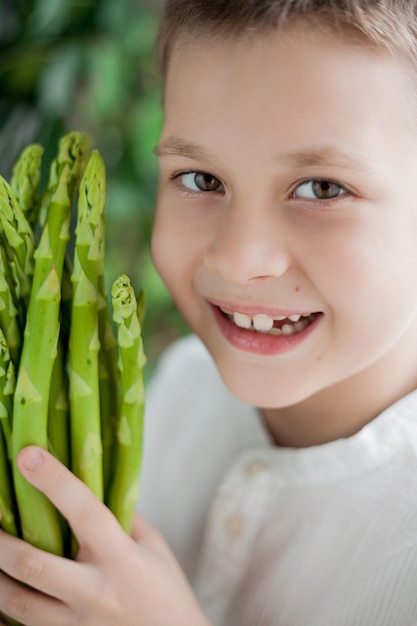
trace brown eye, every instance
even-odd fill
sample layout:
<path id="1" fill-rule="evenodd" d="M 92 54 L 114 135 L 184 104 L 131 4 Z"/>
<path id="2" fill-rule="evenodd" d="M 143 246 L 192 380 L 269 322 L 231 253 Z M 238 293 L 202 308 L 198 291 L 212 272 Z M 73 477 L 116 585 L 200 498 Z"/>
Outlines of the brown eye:
<path id="1" fill-rule="evenodd" d="M 322 199 L 328 199 L 336 197 L 340 195 L 341 189 L 337 184 L 327 181 L 317 181 L 313 183 L 313 191 L 317 198 Z"/>
<path id="2" fill-rule="evenodd" d="M 203 172 L 189 172 L 180 176 L 181 184 L 188 189 L 193 191 L 212 192 L 221 191 L 223 186 L 222 183 L 218 178 L 214 176 L 209 173 Z"/>
<path id="3" fill-rule="evenodd" d="M 215 177 L 210 174 L 206 173 L 199 173 L 195 175 L 195 183 L 198 188 L 203 191 L 217 191 L 221 184 L 221 182 Z"/>
<path id="4" fill-rule="evenodd" d="M 307 181 L 298 186 L 294 193 L 294 197 L 298 197 L 315 200 L 329 200 L 346 194 L 347 193 L 341 185 L 328 180 L 310 180 L 312 181 Z"/>

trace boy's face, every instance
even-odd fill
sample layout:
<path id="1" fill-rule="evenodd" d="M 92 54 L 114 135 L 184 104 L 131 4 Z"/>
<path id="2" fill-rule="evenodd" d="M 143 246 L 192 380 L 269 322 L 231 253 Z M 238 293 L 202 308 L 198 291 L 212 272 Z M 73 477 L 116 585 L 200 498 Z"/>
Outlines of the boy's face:
<path id="1" fill-rule="evenodd" d="M 165 121 L 159 150 L 161 173 L 152 248 L 155 264 L 188 324 L 208 347 L 227 385 L 239 398 L 262 407 L 286 407 L 350 378 L 384 370 L 384 380 L 416 364 L 417 344 L 417 133 L 412 120 L 413 92 L 406 64 L 368 48 L 351 46 L 299 30 L 260 36 L 258 40 L 224 43 L 204 42 L 177 50 L 173 55 L 166 84 Z"/>

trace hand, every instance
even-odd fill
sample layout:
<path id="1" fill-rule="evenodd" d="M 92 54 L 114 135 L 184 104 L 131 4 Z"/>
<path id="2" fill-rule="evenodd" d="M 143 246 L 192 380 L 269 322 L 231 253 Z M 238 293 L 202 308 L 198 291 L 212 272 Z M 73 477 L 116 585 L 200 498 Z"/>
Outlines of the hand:
<path id="1" fill-rule="evenodd" d="M 156 626 L 209 626 L 196 601 L 183 573 L 162 537 L 137 514 L 135 518 L 131 538 L 123 531 L 110 511 L 93 495 L 89 489 L 51 455 L 40 448 L 31 446 L 20 452 L 17 466 L 26 479 L 46 495 L 69 521 L 80 547 L 76 561 L 59 557 L 42 551 L 0 530 L 0 612 L 28 626 Z"/>

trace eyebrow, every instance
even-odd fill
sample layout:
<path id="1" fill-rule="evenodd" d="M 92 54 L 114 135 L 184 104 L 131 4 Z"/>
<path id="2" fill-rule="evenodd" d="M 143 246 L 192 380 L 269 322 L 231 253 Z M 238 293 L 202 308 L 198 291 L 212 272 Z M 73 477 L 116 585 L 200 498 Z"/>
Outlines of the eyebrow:
<path id="1" fill-rule="evenodd" d="M 343 151 L 330 146 L 326 146 L 316 149 L 312 149 L 300 150 L 278 154 L 278 161 L 284 162 L 297 167 L 330 166 L 345 169 L 350 169 L 359 172 L 366 172 L 371 170 L 370 166 L 358 155 L 352 156 Z"/>
<path id="2" fill-rule="evenodd" d="M 205 161 L 209 163 L 214 163 L 215 159 L 205 150 L 196 144 L 174 137 L 170 137 L 158 144 L 153 151 L 158 158 L 181 157 L 199 161 Z"/>
<path id="3" fill-rule="evenodd" d="M 333 146 L 325 146 L 317 148 L 310 148 L 284 152 L 279 153 L 276 158 L 277 162 L 295 167 L 303 168 L 317 166 L 330 166 L 345 169 L 350 169 L 359 172 L 369 172 L 371 168 L 358 154 L 353 156 Z M 159 158 L 180 157 L 187 158 L 192 160 L 203 161 L 210 164 L 216 163 L 216 159 L 202 147 L 194 143 L 174 137 L 169 137 L 161 142 L 154 150 L 154 154 Z"/>

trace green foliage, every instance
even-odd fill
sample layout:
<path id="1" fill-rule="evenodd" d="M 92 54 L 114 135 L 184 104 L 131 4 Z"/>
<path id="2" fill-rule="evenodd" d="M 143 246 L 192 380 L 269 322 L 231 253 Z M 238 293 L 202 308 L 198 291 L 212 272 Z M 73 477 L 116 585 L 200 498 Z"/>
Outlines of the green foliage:
<path id="1" fill-rule="evenodd" d="M 156 70 L 154 48 L 160 8 L 154 0 L 24 0 L 2 0 L 0 7 L 0 173 L 9 178 L 14 160 L 25 145 L 39 141 L 45 148 L 45 162 L 50 161 L 59 137 L 73 129 L 89 132 L 107 165 L 108 197 L 106 211 L 106 275 L 109 286 L 116 276 L 124 272 L 130 275 L 133 284 L 146 289 L 148 310 L 144 332 L 148 356 L 151 365 L 167 342 L 185 330 L 164 287 L 153 269 L 149 256 L 149 242 L 157 182 L 157 163 L 152 151 L 158 140 L 162 119 L 159 78 Z M 47 172 L 43 172 L 43 181 L 47 180 Z"/>

